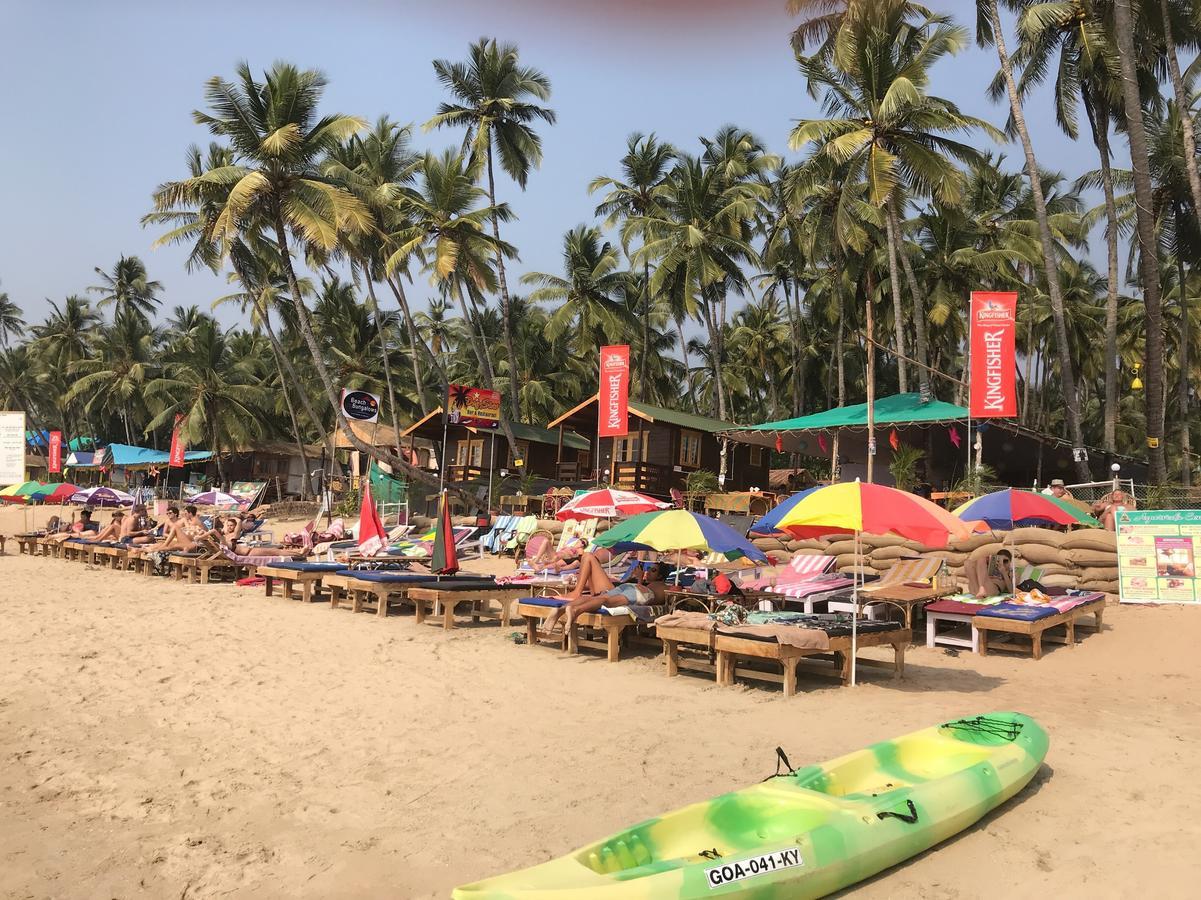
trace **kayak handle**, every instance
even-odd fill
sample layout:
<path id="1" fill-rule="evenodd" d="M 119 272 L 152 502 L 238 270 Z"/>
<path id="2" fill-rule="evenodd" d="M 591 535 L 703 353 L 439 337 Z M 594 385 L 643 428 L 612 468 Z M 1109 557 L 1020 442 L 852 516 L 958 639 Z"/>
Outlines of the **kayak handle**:
<path id="1" fill-rule="evenodd" d="M 916 824 L 918 820 L 918 815 L 916 807 L 912 800 L 906 800 L 909 812 L 907 815 L 902 813 L 887 811 L 877 813 L 878 819 L 882 820 L 886 818 L 895 818 L 907 824 Z"/>

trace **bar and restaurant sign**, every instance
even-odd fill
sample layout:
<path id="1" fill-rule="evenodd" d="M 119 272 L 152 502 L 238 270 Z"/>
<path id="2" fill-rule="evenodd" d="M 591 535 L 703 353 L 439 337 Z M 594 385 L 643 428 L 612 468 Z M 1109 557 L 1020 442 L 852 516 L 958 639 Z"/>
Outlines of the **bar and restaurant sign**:
<path id="1" fill-rule="evenodd" d="M 0 411 L 0 487 L 25 482 L 26 417 L 24 411 Z"/>
<path id="2" fill-rule="evenodd" d="M 600 354 L 600 374 L 598 424 L 598 437 L 618 437 L 628 435 L 628 397 L 630 374 L 630 351 L 628 345 L 602 346 Z"/>
<path id="3" fill-rule="evenodd" d="M 49 434 L 48 445 L 48 473 L 61 473 L 62 469 L 62 435 L 61 431 L 51 431 Z"/>
<path id="4" fill-rule="evenodd" d="M 1015 349 L 1017 292 L 972 292 L 970 306 L 970 361 L 969 384 L 970 391 L 969 414 L 974 419 L 996 417 L 1012 418 L 1017 416 L 1016 361 Z"/>
<path id="5" fill-rule="evenodd" d="M 1201 583 L 1197 576 L 1197 564 L 1201 556 L 1201 510 L 1119 510 L 1116 517 L 1118 558 L 1120 583 L 1119 596 L 1122 603 L 1201 603 Z"/>
<path id="6" fill-rule="evenodd" d="M 498 429 L 500 417 L 501 395 L 497 390 L 482 389 L 458 384 L 449 384 L 448 422 L 471 428 Z"/>

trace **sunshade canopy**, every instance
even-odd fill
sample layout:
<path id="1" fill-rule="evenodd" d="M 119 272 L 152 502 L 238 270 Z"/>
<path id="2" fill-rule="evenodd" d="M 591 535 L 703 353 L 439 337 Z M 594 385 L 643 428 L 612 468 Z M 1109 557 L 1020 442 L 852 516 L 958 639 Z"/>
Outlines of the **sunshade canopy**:
<path id="1" fill-rule="evenodd" d="M 756 561 L 765 561 L 767 556 L 736 531 L 718 520 L 686 510 L 668 510 L 637 515 L 608 530 L 594 540 L 597 545 L 619 551 L 640 551 L 649 550 L 663 552 L 690 550 L 721 553 L 731 560 L 744 557 Z"/>
<path id="2" fill-rule="evenodd" d="M 1031 525 L 1083 525 L 1099 527 L 1100 522 L 1071 503 L 1049 495 L 1021 489 L 1006 489 L 984 495 L 968 501 L 953 511 L 955 515 L 966 521 L 983 521 L 991 528 L 1004 530 Z"/>

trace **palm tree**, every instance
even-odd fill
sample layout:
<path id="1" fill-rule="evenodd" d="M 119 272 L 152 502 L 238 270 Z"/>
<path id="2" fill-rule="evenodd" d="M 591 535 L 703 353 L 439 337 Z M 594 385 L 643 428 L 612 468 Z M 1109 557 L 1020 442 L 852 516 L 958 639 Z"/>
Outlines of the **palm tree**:
<path id="1" fill-rule="evenodd" d="M 619 270 L 619 252 L 608 242 L 603 240 L 599 228 L 580 225 L 564 235 L 563 248 L 564 276 L 538 272 L 527 273 L 521 283 L 536 286 L 528 300 L 537 303 L 549 302 L 560 304 L 546 322 L 546 337 L 553 342 L 567 338 L 574 354 L 583 359 L 594 356 L 597 346 L 622 341 L 638 323 L 621 301 L 619 294 L 628 274 Z M 648 315 L 643 322 L 644 333 L 649 327 Z"/>
<path id="2" fill-rule="evenodd" d="M 67 401 L 82 400 L 87 412 L 115 413 L 123 424 L 126 443 L 135 444 L 132 422 L 135 412 L 144 408 L 144 387 L 156 372 L 155 351 L 159 335 L 156 329 L 150 328 L 136 307 L 126 306 L 115 317 L 112 326 L 101 327 L 93 344 L 92 355 L 71 364 L 68 371 L 77 378 L 67 394 Z"/>
<path id="3" fill-rule="evenodd" d="M 542 156 L 541 140 L 531 124 L 540 121 L 554 125 L 555 112 L 537 103 L 549 100 L 551 91 L 549 79 L 537 69 L 521 65 L 516 45 L 499 43 L 494 39 L 482 38 L 469 47 L 467 64 L 435 59 L 433 66 L 440 81 L 455 101 L 440 104 L 438 113 L 425 124 L 427 129 L 445 126 L 466 128 L 463 148 L 471 150 L 474 164 L 483 168 L 487 179 L 487 192 L 491 209 L 497 210 L 494 169 L 494 153 L 499 155 L 501 167 L 524 190 L 531 168 L 540 167 Z M 501 315 L 505 349 L 511 359 L 514 354 L 509 316 L 510 302 L 500 236 L 500 216 L 492 216 L 493 236 L 497 250 L 495 261 L 501 304 Z M 523 418 L 516 385 L 512 384 L 509 393 L 513 416 L 519 421 Z"/>
<path id="4" fill-rule="evenodd" d="M 594 214 L 605 217 L 605 227 L 612 227 L 623 221 L 622 236 L 623 247 L 628 257 L 630 240 L 634 237 L 645 238 L 630 227 L 632 220 L 650 215 L 655 208 L 656 199 L 669 174 L 677 151 L 669 144 L 659 141 L 655 134 L 634 133 L 627 138 L 627 152 L 619 162 L 622 172 L 621 179 L 602 176 L 595 179 L 587 186 L 590 194 L 600 190 L 606 191 Z M 649 346 L 652 302 L 650 292 L 650 259 L 643 258 L 643 294 L 639 314 L 643 323 L 642 342 L 644 349 Z M 648 355 L 645 351 L 639 355 L 638 398 L 644 400 Z"/>
<path id="5" fill-rule="evenodd" d="M 1049 221 L 1037 160 L 1026 123 L 1022 103 L 1008 51 L 998 9 L 998 0 L 977 0 L 977 39 L 980 46 L 995 45 L 1009 103 L 1013 128 L 1020 140 L 1024 152 L 1026 174 L 1032 190 L 1041 249 L 1043 266 L 1054 322 L 1064 396 L 1064 409 L 1070 437 L 1075 447 L 1084 447 L 1084 442 L 1075 375 L 1068 345 L 1063 299 L 1057 272 L 1057 261 L 1054 250 L 1054 238 Z M 1091 478 L 1087 463 L 1079 460 L 1076 464 L 1078 477 L 1085 482 Z M 1014 4 L 1021 0 L 1008 0 Z"/>
<path id="6" fill-rule="evenodd" d="M 101 280 L 102 284 L 86 289 L 91 293 L 100 295 L 98 306 L 114 305 L 115 309 L 114 316 L 133 314 L 146 320 L 161 303 L 157 296 L 162 289 L 161 283 L 149 279 L 145 265 L 138 257 L 121 255 L 109 274 L 98 267 L 94 270 Z"/>
<path id="7" fill-rule="evenodd" d="M 70 364 L 89 355 L 96 330 L 102 319 L 85 299 L 73 295 L 66 298 L 62 307 L 52 301 L 48 301 L 53 311 L 44 324 L 32 327 L 38 349 L 49 363 L 59 369 L 66 371 Z"/>
<path id="8" fill-rule="evenodd" d="M 10 299 L 7 292 L 0 292 L 0 347 L 7 348 L 10 337 L 21 337 L 25 331 L 25 324 L 20 307 Z"/>

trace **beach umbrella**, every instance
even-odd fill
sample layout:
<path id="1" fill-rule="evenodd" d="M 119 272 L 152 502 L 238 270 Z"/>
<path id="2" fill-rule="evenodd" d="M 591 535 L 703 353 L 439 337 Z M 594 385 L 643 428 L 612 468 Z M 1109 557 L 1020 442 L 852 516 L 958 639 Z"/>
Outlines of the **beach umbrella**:
<path id="1" fill-rule="evenodd" d="M 670 509 L 636 515 L 615 526 L 593 540 L 596 545 L 618 551 L 638 551 L 681 552 L 686 550 L 722 554 L 728 559 L 748 558 L 754 561 L 766 562 L 766 555 L 735 530 L 715 519 L 687 510 Z"/>
<path id="2" fill-rule="evenodd" d="M 38 489 L 42 487 L 42 483 L 37 481 L 27 481 L 25 482 L 7 487 L 0 491 L 0 501 L 8 503 L 26 503 L 29 499 Z"/>
<path id="3" fill-rule="evenodd" d="M 68 483 L 43 484 L 31 497 L 44 503 L 66 503 L 73 495 L 81 490 L 78 486 Z"/>
<path id="4" fill-rule="evenodd" d="M 1056 497 L 1022 489 L 1004 489 L 969 500 L 954 510 L 953 514 L 967 521 L 984 521 L 991 529 L 1006 530 L 1026 526 L 1053 526 L 1084 525 L 1099 528 L 1100 522 L 1073 504 Z"/>
<path id="5" fill-rule="evenodd" d="M 451 512 L 446 492 L 444 489 L 439 500 L 439 508 L 430 565 L 430 571 L 436 575 L 452 575 L 459 570 L 459 565 L 451 518 Z"/>
<path id="6" fill-rule="evenodd" d="M 196 505 L 221 506 L 239 506 L 243 503 L 239 498 L 224 492 L 217 490 L 212 490 L 200 493 L 191 498 L 189 502 Z"/>
<path id="7" fill-rule="evenodd" d="M 610 488 L 606 488 L 587 492 L 573 498 L 556 513 L 556 518 L 562 520 L 577 519 L 577 520 L 602 518 L 609 519 L 635 515 L 669 508 L 671 504 L 662 502 L 638 493 Z"/>
<path id="8" fill-rule="evenodd" d="M 111 487 L 96 487 L 77 492 L 71 496 L 69 502 L 75 504 L 104 507 L 125 506 L 131 506 L 135 499 L 129 494 Z"/>
<path id="9" fill-rule="evenodd" d="M 765 515 L 754 523 L 749 530 L 751 533 L 767 535 L 781 533 L 779 523 L 786 514 L 803 499 L 819 488 L 813 487 L 792 495 L 783 500 Z"/>
<path id="10" fill-rule="evenodd" d="M 361 555 L 367 557 L 374 557 L 385 547 L 386 533 L 372 496 L 369 480 L 366 480 L 362 497 L 358 529 L 358 548 Z"/>
<path id="11" fill-rule="evenodd" d="M 783 515 L 777 525 L 780 530 L 801 538 L 831 533 L 854 533 L 858 558 L 861 532 L 898 535 L 930 546 L 945 547 L 951 538 L 968 538 L 973 530 L 971 525 L 924 498 L 889 487 L 855 481 L 822 487 L 806 494 Z M 852 604 L 851 684 L 856 685 L 857 626 L 862 573 L 857 571 L 853 580 Z"/>

